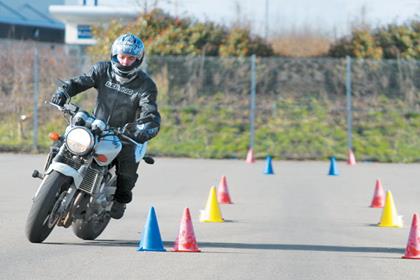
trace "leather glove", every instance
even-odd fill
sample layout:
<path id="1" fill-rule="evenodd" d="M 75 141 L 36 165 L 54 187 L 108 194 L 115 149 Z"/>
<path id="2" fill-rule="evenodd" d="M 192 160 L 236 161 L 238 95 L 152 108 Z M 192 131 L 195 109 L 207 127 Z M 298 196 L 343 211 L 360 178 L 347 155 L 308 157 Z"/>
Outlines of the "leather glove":
<path id="1" fill-rule="evenodd" d="M 51 101 L 52 103 L 57 105 L 61 107 L 66 103 L 67 99 L 67 95 L 61 90 L 57 90 L 55 94 L 54 93 L 51 99 Z"/>
<path id="2" fill-rule="evenodd" d="M 129 137 L 138 142 L 142 144 L 147 141 L 153 137 L 157 134 L 159 130 L 159 126 L 153 123 L 149 122 L 149 123 L 140 124 L 134 123 L 129 123 L 125 125 L 122 132 Z"/>

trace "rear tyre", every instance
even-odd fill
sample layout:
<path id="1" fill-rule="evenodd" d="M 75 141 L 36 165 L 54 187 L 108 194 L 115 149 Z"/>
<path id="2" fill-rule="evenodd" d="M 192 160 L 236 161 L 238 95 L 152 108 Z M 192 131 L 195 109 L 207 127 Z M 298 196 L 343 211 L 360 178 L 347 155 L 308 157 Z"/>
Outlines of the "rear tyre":
<path id="1" fill-rule="evenodd" d="M 25 229 L 28 240 L 33 243 L 40 243 L 45 240 L 54 228 L 55 224 L 49 226 L 49 219 L 55 204 L 62 192 L 67 190 L 73 179 L 64 175 L 56 171 L 52 171 L 45 179 L 40 187 L 39 193 L 37 195 L 34 199 L 26 221 L 26 225 Z"/>

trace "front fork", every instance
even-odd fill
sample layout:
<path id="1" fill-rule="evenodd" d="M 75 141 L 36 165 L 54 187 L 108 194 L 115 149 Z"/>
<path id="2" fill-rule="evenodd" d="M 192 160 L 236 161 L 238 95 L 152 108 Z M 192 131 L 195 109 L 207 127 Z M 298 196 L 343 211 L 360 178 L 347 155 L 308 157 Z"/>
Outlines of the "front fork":
<path id="1" fill-rule="evenodd" d="M 44 166 L 44 171 L 45 173 L 48 169 L 51 163 L 54 158 L 58 153 L 63 143 L 62 139 L 60 137 L 60 139 L 56 141 L 51 145 L 49 154 Z"/>
<path id="2" fill-rule="evenodd" d="M 73 202 L 76 196 L 77 190 L 77 189 L 73 183 L 72 183 L 69 188 L 68 187 L 67 191 L 62 193 L 62 199 L 57 200 L 56 204 L 53 209 L 54 209 L 52 214 L 51 212 L 50 220 L 49 221 L 50 225 L 57 223 L 58 226 L 63 226 L 67 228 L 67 227 L 71 225 L 72 219 L 71 215 L 70 215 Z"/>
<path id="3" fill-rule="evenodd" d="M 50 150 L 47 157 L 46 161 L 45 161 L 43 173 L 39 172 L 38 170 L 34 170 L 32 174 L 33 179 L 34 178 L 38 178 L 42 180 L 43 180 L 47 172 L 47 171 L 53 160 L 60 150 L 60 146 L 61 147 L 63 143 L 61 137 L 60 139 L 56 141 L 51 145 Z"/>

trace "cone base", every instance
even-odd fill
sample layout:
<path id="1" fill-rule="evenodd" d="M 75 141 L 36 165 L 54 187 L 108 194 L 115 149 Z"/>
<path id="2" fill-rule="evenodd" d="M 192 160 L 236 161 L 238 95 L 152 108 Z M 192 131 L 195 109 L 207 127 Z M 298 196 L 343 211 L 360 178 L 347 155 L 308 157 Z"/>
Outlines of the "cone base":
<path id="1" fill-rule="evenodd" d="M 138 248 L 137 251 L 154 251 L 161 252 L 165 252 L 166 250 L 161 248 L 157 249 L 152 249 Z"/>
<path id="2" fill-rule="evenodd" d="M 388 227 L 397 228 L 401 228 L 403 227 L 403 223 L 401 215 L 400 217 L 399 215 L 398 220 L 396 223 L 380 223 L 382 222 L 378 223 L 379 228 L 380 227 Z"/>
<path id="3" fill-rule="evenodd" d="M 382 208 L 385 206 L 381 205 L 371 205 L 368 207 L 373 208 Z"/>
<path id="4" fill-rule="evenodd" d="M 378 224 L 378 227 L 383 227 L 398 228 L 403 228 L 403 225 L 384 225 Z"/>
<path id="5" fill-rule="evenodd" d="M 166 252 L 166 250 L 164 249 L 137 249 L 137 252 Z"/>
<path id="6" fill-rule="evenodd" d="M 232 204 L 234 203 L 230 201 L 224 202 L 226 201 L 220 201 L 219 204 Z"/>
<path id="7" fill-rule="evenodd" d="M 202 210 L 200 210 L 200 219 L 199 217 L 200 222 L 213 223 L 223 223 L 224 221 L 225 220 L 221 217 L 216 217 L 210 218 L 208 213 L 206 211 Z"/>
<path id="8" fill-rule="evenodd" d="M 202 251 L 198 249 L 197 250 L 193 250 L 177 249 L 172 249 L 173 252 L 182 252 L 193 253 L 197 253 Z"/>
<path id="9" fill-rule="evenodd" d="M 420 260 L 420 256 L 413 257 L 407 256 L 403 256 L 400 258 L 407 259 Z"/>
<path id="10" fill-rule="evenodd" d="M 200 216 L 200 222 L 211 223 L 222 223 L 225 221 L 222 219 L 215 219 L 201 218 Z"/>
<path id="11" fill-rule="evenodd" d="M 219 204 L 233 204 L 233 203 L 230 198 L 230 195 L 227 193 L 220 193 L 219 195 L 218 193 L 217 200 Z"/>
<path id="12" fill-rule="evenodd" d="M 217 220 L 200 220 L 200 222 L 207 223 L 221 223 L 225 222 L 222 220 L 218 221 L 220 220 L 215 221 Z"/>

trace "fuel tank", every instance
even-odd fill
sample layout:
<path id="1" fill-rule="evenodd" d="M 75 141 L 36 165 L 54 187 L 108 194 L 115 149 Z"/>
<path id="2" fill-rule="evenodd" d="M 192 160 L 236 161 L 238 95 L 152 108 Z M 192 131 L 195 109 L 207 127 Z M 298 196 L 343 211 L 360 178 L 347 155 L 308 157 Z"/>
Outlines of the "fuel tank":
<path id="1" fill-rule="evenodd" d="M 110 164 L 116 157 L 118 155 L 122 148 L 122 144 L 120 140 L 117 136 L 113 135 L 107 135 L 105 136 L 100 138 L 99 140 L 94 147 L 94 158 L 98 165 L 102 166 L 106 166 Z"/>

